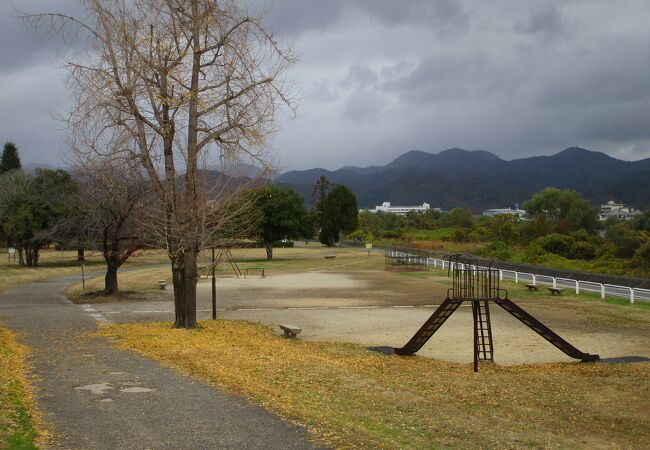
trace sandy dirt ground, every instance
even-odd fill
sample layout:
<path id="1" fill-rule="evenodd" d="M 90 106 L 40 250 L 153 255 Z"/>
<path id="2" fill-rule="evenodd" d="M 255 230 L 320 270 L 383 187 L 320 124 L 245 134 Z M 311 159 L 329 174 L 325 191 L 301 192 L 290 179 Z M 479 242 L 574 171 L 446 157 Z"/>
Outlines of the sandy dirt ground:
<path id="1" fill-rule="evenodd" d="M 412 276 L 374 270 L 349 272 L 320 271 L 272 274 L 264 278 L 218 278 L 217 302 L 220 318 L 256 321 L 271 325 L 280 333 L 278 323 L 288 323 L 303 327 L 301 339 L 310 340 L 351 342 L 369 346 L 402 346 L 444 300 L 450 282 L 440 275 Z M 512 299 L 582 351 L 599 354 L 603 358 L 630 356 L 650 356 L 650 315 L 645 311 L 628 313 L 617 306 L 568 298 L 554 298 L 541 294 L 533 296 L 522 294 L 521 299 L 513 292 Z M 491 309 L 496 363 L 511 364 L 574 361 L 494 304 Z M 472 362 L 472 318 L 470 306 L 463 306 L 454 314 L 420 351 L 419 355 L 457 362 Z M 126 301 L 95 304 L 95 308 L 109 320 L 116 323 L 149 320 L 169 320 L 173 318 L 171 293 L 166 291 L 164 299 L 152 301 Z M 199 319 L 210 318 L 211 288 L 209 280 L 199 282 Z"/>

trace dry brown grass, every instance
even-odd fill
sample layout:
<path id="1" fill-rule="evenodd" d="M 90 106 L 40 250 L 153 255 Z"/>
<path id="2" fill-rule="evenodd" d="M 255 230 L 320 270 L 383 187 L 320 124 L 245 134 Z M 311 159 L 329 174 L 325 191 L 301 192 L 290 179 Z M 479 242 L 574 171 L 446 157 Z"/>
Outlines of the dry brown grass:
<path id="1" fill-rule="evenodd" d="M 25 449 L 37 449 L 35 442 L 38 438 L 44 438 L 45 434 L 42 430 L 40 418 L 31 395 L 27 376 L 28 372 L 27 359 L 28 351 L 26 347 L 18 343 L 14 334 L 0 324 L 0 448 Z"/>
<path id="2" fill-rule="evenodd" d="M 164 323 L 102 326 L 101 334 L 116 339 L 120 347 L 140 352 L 218 386 L 243 395 L 271 410 L 306 427 L 326 443 L 342 448 L 361 447 L 425 448 L 436 447 L 463 448 L 557 447 L 564 448 L 648 448 L 650 444 L 650 410 L 646 407 L 650 393 L 650 365 L 558 364 L 531 365 L 506 367 L 483 365 L 476 375 L 467 364 L 456 364 L 418 357 L 398 357 L 375 354 L 353 344 L 307 342 L 276 337 L 268 327 L 244 322 L 203 322 L 198 330 L 177 330 Z"/>
<path id="3" fill-rule="evenodd" d="M 269 273 L 286 272 L 331 271 L 350 271 L 383 269 L 384 265 L 383 255 L 374 253 L 369 255 L 357 249 L 341 248 L 329 248 L 313 244 L 309 248 L 282 248 L 274 250 L 274 257 L 273 261 L 266 261 L 265 249 L 243 249 L 233 250 L 233 255 L 242 271 L 249 267 L 256 268 L 263 268 Z M 103 297 L 92 294 L 103 289 L 103 276 L 90 278 L 86 281 L 84 290 L 81 283 L 76 283 L 67 288 L 66 293 L 69 299 L 76 303 L 94 303 L 112 301 L 142 299 L 151 299 L 156 297 L 156 293 L 159 289 L 158 280 L 165 280 L 168 286 L 172 285 L 171 267 L 166 267 L 145 268 L 128 272 L 118 272 L 119 289 L 123 294 L 117 296 Z M 232 269 L 228 263 L 221 263 L 217 269 L 217 276 L 232 276 Z M 209 251 L 204 251 L 201 257 L 200 264 L 209 265 Z M 336 255 L 335 259 L 325 259 L 325 255 Z"/>
<path id="4" fill-rule="evenodd" d="M 9 261 L 6 249 L 0 252 L 0 292 L 14 285 L 40 281 L 57 277 L 71 275 L 81 275 L 81 269 L 77 260 L 77 251 L 68 251 L 61 252 L 51 249 L 42 249 L 38 268 L 20 267 L 17 261 Z M 156 264 L 167 260 L 164 252 L 156 250 L 141 251 L 127 261 L 124 267 L 131 267 L 149 264 Z M 96 272 L 104 272 L 105 264 L 101 254 L 94 252 L 86 252 L 85 269 L 87 273 Z"/>

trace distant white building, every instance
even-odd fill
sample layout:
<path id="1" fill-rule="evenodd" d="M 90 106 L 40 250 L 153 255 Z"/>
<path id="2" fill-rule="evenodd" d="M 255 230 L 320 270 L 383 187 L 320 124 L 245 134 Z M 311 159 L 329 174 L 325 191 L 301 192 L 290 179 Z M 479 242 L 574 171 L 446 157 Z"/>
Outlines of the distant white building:
<path id="1" fill-rule="evenodd" d="M 643 213 L 639 210 L 637 210 L 621 203 L 617 203 L 613 201 L 610 201 L 605 204 L 602 204 L 600 208 L 599 220 L 604 221 L 609 218 L 613 217 L 617 218 L 621 220 L 631 220 L 633 217 Z"/>
<path id="2" fill-rule="evenodd" d="M 391 206 L 391 202 L 383 202 L 382 205 L 379 205 L 372 209 L 367 210 L 372 213 L 376 213 L 380 212 L 385 213 L 392 213 L 398 215 L 405 215 L 409 212 L 413 211 L 421 213 L 425 212 L 431 209 L 430 205 L 428 203 L 424 203 L 420 206 Z M 440 211 L 440 208 L 433 208 L 433 210 Z"/>
<path id="3" fill-rule="evenodd" d="M 524 218 L 526 214 L 526 211 L 518 208 L 513 209 L 511 208 L 498 208 L 496 209 L 490 209 L 483 211 L 482 215 L 486 217 L 493 217 L 493 216 L 506 214 L 511 215 L 515 215 L 521 218 Z"/>

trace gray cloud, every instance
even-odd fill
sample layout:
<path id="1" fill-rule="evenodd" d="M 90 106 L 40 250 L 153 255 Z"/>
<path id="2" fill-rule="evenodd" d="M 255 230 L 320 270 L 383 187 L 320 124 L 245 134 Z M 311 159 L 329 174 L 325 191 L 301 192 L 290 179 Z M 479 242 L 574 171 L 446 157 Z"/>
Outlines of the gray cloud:
<path id="1" fill-rule="evenodd" d="M 565 18 L 556 6 L 547 4 L 534 8 L 529 15 L 524 18 L 518 20 L 515 25 L 515 30 L 520 33 L 535 35 L 541 35 L 554 38 L 559 36 L 565 32 L 566 28 Z"/>
<path id="2" fill-rule="evenodd" d="M 483 148 L 507 158 L 555 152 L 576 144 L 632 160 L 650 156 L 650 80 L 650 36 L 647 32 L 650 15 L 646 0 L 611 2 L 592 0 L 568 0 L 564 2 L 504 0 L 489 2 L 474 0 L 247 0 L 251 10 L 266 10 L 265 21 L 280 39 L 290 41 L 302 57 L 292 76 L 299 80 L 302 97 L 297 120 L 286 119 L 273 144 L 284 168 L 335 167 L 385 163 L 407 150 L 439 151 L 448 147 Z M 59 129 L 46 112 L 66 107 L 67 94 L 62 82 L 65 73 L 56 68 L 55 47 L 46 37 L 35 35 L 10 16 L 10 6 L 2 3 L 0 11 L 0 141 L 11 139 L 17 142 L 25 162 L 57 163 L 63 148 Z M 22 0 L 19 7 L 31 11 L 61 9 L 76 13 L 76 0 Z"/>
<path id="3" fill-rule="evenodd" d="M 469 17 L 459 0 L 411 0 L 404 2 L 396 2 L 392 0 L 357 0 L 353 1 L 345 0 L 250 0 L 246 2 L 252 11 L 263 12 L 266 23 L 278 33 L 292 35 L 309 30 L 323 30 L 333 26 L 347 14 L 356 12 L 365 17 L 379 21 L 383 24 L 390 26 L 420 24 L 425 24 L 434 28 L 440 32 L 448 33 L 468 27 Z"/>
<path id="4" fill-rule="evenodd" d="M 20 12 L 30 13 L 51 12 L 59 12 L 73 15 L 79 13 L 79 3 L 73 0 L 22 0 L 14 3 L 6 1 L 0 5 L 0 56 L 0 72 L 17 71 L 54 59 L 57 52 L 57 44 L 44 32 L 37 32 L 17 19 L 16 15 Z M 69 46 L 75 43 L 68 43 Z"/>

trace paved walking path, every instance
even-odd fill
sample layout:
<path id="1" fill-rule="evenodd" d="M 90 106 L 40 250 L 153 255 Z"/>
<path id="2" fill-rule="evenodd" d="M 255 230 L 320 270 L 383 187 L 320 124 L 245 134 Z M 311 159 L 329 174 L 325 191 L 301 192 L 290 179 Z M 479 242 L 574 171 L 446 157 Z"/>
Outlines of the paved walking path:
<path id="1" fill-rule="evenodd" d="M 52 281 L 29 284 L 13 288 L 0 297 L 0 320 L 22 334 L 22 341 L 32 348 L 32 363 L 37 380 L 35 384 L 37 402 L 46 422 L 52 426 L 54 434 L 53 448 L 124 449 L 202 449 L 225 448 L 249 449 L 266 448 L 301 449 L 313 448 L 306 431 L 261 408 L 249 404 L 242 399 L 224 394 L 205 384 L 136 354 L 115 349 L 105 339 L 88 336 L 88 332 L 96 328 L 96 321 L 86 310 L 67 301 L 62 294 L 63 288 L 76 278 L 69 277 Z"/>

